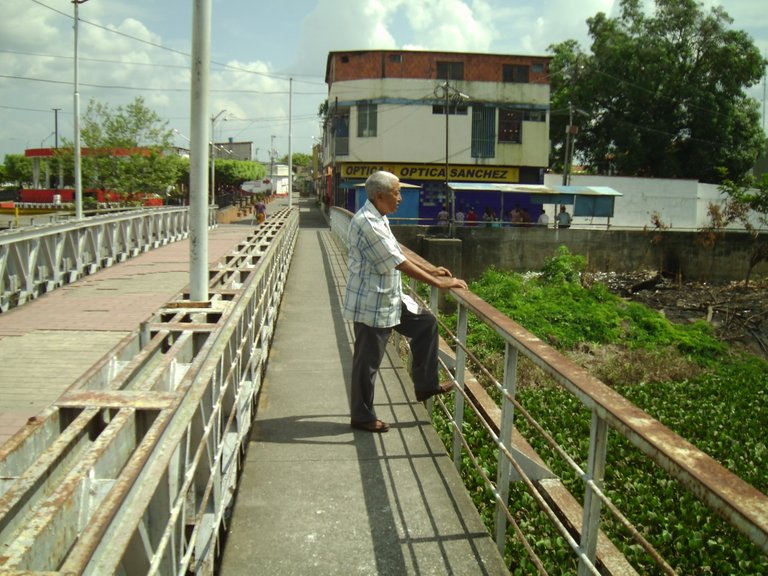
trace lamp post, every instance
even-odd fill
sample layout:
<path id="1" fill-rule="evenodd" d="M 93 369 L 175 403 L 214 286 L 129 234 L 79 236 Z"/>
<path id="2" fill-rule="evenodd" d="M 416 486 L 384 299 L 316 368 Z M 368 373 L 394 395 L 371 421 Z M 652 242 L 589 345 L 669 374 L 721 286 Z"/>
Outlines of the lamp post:
<path id="1" fill-rule="evenodd" d="M 54 114 L 54 121 L 55 143 L 55 152 L 57 161 L 56 163 L 59 169 L 58 172 L 57 184 L 56 188 L 58 189 L 62 188 L 63 176 L 63 164 L 59 161 L 58 156 L 58 143 L 59 139 L 58 128 L 58 112 L 62 109 L 58 108 L 53 108 Z"/>
<path id="2" fill-rule="evenodd" d="M 210 168 L 211 176 L 210 174 L 211 188 L 211 205 L 215 205 L 215 158 L 216 154 L 215 147 L 216 149 L 215 138 L 215 123 L 222 115 L 226 113 L 226 110 L 221 110 L 219 113 L 211 117 L 211 155 Z"/>
<path id="3" fill-rule="evenodd" d="M 41 141 L 40 148 L 42 148 L 44 147 L 44 143 L 52 136 L 54 136 L 55 132 L 52 132 Z"/>
<path id="4" fill-rule="evenodd" d="M 83 218 L 82 201 L 82 185 L 81 162 L 80 129 L 80 112 L 79 79 L 78 40 L 79 28 L 79 5 L 89 0 L 71 0 L 74 5 L 74 169 L 75 191 L 76 219 L 79 220 Z"/>
<path id="5" fill-rule="evenodd" d="M 50 161 L 46 159 L 45 166 L 45 187 L 50 189 Z M 44 148 L 44 144 L 49 138 L 55 134 L 56 131 L 52 132 L 41 141 L 40 148 Z"/>
<path id="6" fill-rule="evenodd" d="M 469 99 L 469 96 L 462 93 L 455 88 L 450 86 L 448 79 L 445 82 L 437 86 L 434 92 L 436 97 L 443 99 L 444 103 L 445 129 L 445 154 L 444 181 L 447 197 L 449 193 L 449 111 L 452 96 L 454 101 L 454 106 L 458 106 L 459 102 Z M 453 235 L 453 231 L 455 224 L 455 192 L 450 191 L 451 199 L 451 235 Z"/>

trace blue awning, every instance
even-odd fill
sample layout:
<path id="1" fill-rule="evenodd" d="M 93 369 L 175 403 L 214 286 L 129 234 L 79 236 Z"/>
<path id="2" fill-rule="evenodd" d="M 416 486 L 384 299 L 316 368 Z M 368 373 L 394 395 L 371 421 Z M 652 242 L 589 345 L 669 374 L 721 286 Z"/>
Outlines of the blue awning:
<path id="1" fill-rule="evenodd" d="M 609 187 L 603 186 L 552 186 L 514 183 L 456 182 L 448 182 L 448 188 L 456 192 L 492 192 L 526 194 L 530 195 L 530 202 L 536 204 L 562 204 L 573 205 L 573 216 L 602 217 L 613 217 L 615 198 L 623 194 Z"/>

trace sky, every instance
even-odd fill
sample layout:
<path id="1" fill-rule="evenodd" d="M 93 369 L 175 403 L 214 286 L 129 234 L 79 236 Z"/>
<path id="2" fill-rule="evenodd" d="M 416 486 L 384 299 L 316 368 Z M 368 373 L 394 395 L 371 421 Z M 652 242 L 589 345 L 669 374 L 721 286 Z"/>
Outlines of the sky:
<path id="1" fill-rule="evenodd" d="M 324 77 L 328 52 L 366 49 L 429 50 L 502 54 L 547 55 L 547 47 L 572 38 L 586 51 L 590 51 L 586 20 L 599 12 L 616 17 L 619 2 L 610 0 L 257 0 L 212 0 L 210 106 L 207 118 L 218 116 L 214 129 L 214 141 L 253 141 L 255 159 L 268 162 L 271 149 L 278 158 L 291 151 L 308 153 L 321 132 L 318 109 L 328 94 Z M 92 99 L 113 109 L 130 103 L 139 97 L 175 131 L 176 145 L 187 148 L 190 131 L 190 57 L 192 50 L 193 0 L 87 0 L 79 5 L 78 50 L 80 107 L 83 113 Z M 0 0 L 2 19 L 0 23 L 0 161 L 7 154 L 21 154 L 27 148 L 54 147 L 56 139 L 74 141 L 74 4 L 69 0 Z M 763 54 L 768 54 L 768 14 L 764 0 L 702 0 L 706 8 L 720 4 L 733 19 L 732 28 L 746 31 Z M 765 90 L 763 83 L 748 90 L 764 110 Z"/>

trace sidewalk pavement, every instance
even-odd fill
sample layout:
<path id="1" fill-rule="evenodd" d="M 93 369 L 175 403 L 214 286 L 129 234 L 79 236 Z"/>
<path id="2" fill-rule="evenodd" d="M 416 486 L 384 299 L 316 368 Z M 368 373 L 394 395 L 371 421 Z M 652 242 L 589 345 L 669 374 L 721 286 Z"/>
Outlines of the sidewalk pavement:
<path id="1" fill-rule="evenodd" d="M 135 330 L 159 308 L 189 285 L 189 239 L 154 249 L 66 285 L 0 315 L 0 443 L 4 442 L 24 425 L 29 418 L 36 415 L 52 403 L 102 357 L 107 354 Z M 209 232 L 209 261 L 212 265 L 252 232 L 252 219 L 246 218 L 239 222 L 220 225 Z M 278 198 L 268 205 L 268 213 L 288 206 L 286 198 Z"/>

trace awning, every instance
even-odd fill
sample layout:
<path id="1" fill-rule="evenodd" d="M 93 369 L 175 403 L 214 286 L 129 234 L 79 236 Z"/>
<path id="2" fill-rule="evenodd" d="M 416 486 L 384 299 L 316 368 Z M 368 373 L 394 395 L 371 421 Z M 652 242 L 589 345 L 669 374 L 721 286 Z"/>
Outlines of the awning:
<path id="1" fill-rule="evenodd" d="M 526 194 L 530 195 L 530 202 L 536 204 L 562 204 L 573 205 L 573 216 L 604 217 L 613 217 L 615 197 L 622 196 L 620 192 L 605 186 L 552 186 L 514 183 L 456 182 L 448 182 L 448 188 L 456 192 L 493 192 Z"/>

